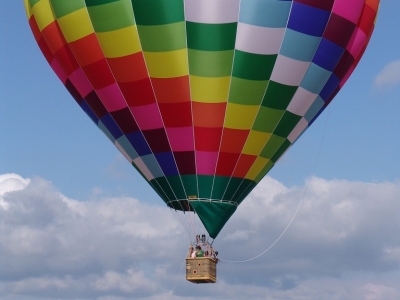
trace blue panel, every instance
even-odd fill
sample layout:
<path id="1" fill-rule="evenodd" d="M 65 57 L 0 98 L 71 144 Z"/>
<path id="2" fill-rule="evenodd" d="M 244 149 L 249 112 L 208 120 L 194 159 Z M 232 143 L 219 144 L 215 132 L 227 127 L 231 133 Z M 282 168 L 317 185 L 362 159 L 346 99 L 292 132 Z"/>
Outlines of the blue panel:
<path id="1" fill-rule="evenodd" d="M 105 134 L 112 143 L 115 143 L 115 139 L 112 134 L 111 134 L 107 128 L 101 121 L 101 119 L 98 124 L 98 128 Z"/>
<path id="2" fill-rule="evenodd" d="M 311 121 L 310 120 L 309 127 L 313 124 L 313 123 L 320 115 L 325 109 L 327 106 L 323 106 L 317 113 Z"/>
<path id="3" fill-rule="evenodd" d="M 317 113 L 318 113 L 325 103 L 323 99 L 319 96 L 318 96 L 314 102 L 308 110 L 304 116 L 304 117 L 309 123 L 313 120 Z"/>
<path id="4" fill-rule="evenodd" d="M 328 40 L 324 38 L 323 37 L 319 46 L 316 54 L 313 60 L 314 63 L 330 71 L 333 71 L 340 59 L 344 52 L 344 48 L 341 47 L 336 44 L 331 42 Z"/>
<path id="5" fill-rule="evenodd" d="M 240 8 L 239 22 L 259 26 L 273 28 L 284 28 L 286 27 L 292 1 L 263 0 L 249 0 L 245 1 L 241 1 Z"/>
<path id="6" fill-rule="evenodd" d="M 295 2 L 292 7 L 288 24 L 288 28 L 292 29 L 299 32 L 310 35 L 322 37 L 329 18 L 330 12 L 323 10 L 315 8 Z"/>
<path id="7" fill-rule="evenodd" d="M 115 139 L 117 139 L 123 135 L 122 131 L 119 128 L 112 117 L 108 112 L 106 115 L 105 115 L 100 119 L 102 123 L 103 123 L 114 138 Z"/>
<path id="8" fill-rule="evenodd" d="M 153 154 L 149 154 L 151 155 L 142 156 L 141 158 L 144 163 L 149 170 L 155 178 L 164 177 L 164 175 L 157 160 L 156 159 Z"/>
<path id="9" fill-rule="evenodd" d="M 124 150 L 129 156 L 132 160 L 138 157 L 139 156 L 129 141 L 125 135 L 124 135 L 117 139 L 117 142 L 121 145 Z"/>
<path id="10" fill-rule="evenodd" d="M 300 85 L 302 87 L 308 91 L 309 91 L 315 94 L 319 94 L 329 79 L 332 73 L 332 72 L 326 70 L 320 67 L 315 64 L 311 63 L 309 68 L 307 72 Z"/>
<path id="11" fill-rule="evenodd" d="M 320 94 L 321 98 L 325 101 L 329 100 L 330 97 L 340 83 L 340 79 L 333 73 L 332 74 L 328 81 L 323 89 Z"/>
<path id="12" fill-rule="evenodd" d="M 163 153 L 156 153 L 155 156 L 165 176 L 178 175 L 178 171 L 176 165 L 173 155 L 171 152 L 165 152 Z"/>
<path id="13" fill-rule="evenodd" d="M 322 38 L 304 34 L 293 30 L 287 29 L 285 34 L 280 53 L 285 56 L 296 60 L 303 61 L 311 62 L 315 54 L 321 39 Z"/>
<path id="14" fill-rule="evenodd" d="M 92 120 L 96 125 L 98 124 L 99 118 L 95 115 L 93 111 L 86 102 L 84 99 L 80 104 L 80 106 Z"/>
<path id="15" fill-rule="evenodd" d="M 151 151 L 141 131 L 136 131 L 138 132 L 131 133 L 126 135 L 127 138 L 134 148 L 140 157 L 141 156 L 146 155 L 151 153 Z"/>

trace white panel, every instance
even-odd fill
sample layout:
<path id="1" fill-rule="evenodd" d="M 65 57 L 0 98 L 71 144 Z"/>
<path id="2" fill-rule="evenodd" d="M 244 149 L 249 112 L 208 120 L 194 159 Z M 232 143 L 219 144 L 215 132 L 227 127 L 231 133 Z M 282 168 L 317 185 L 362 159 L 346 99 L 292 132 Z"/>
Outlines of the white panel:
<path id="1" fill-rule="evenodd" d="M 303 79 L 311 63 L 311 62 L 298 61 L 281 55 L 278 55 L 271 77 L 271 80 L 283 84 L 293 86 L 299 86 Z"/>
<path id="2" fill-rule="evenodd" d="M 239 50 L 251 53 L 260 54 L 278 54 L 282 41 L 285 32 L 285 28 L 273 28 L 261 27 L 247 24 L 243 23 L 238 23 L 238 27 L 237 34 L 236 44 L 235 48 Z"/>
<path id="3" fill-rule="evenodd" d="M 295 114 L 300 116 L 304 116 L 315 100 L 318 96 L 319 95 L 310 92 L 301 87 L 299 87 L 296 92 L 288 106 L 287 110 Z"/>
<path id="4" fill-rule="evenodd" d="M 146 178 L 149 181 L 153 179 L 154 179 L 154 177 L 150 171 L 146 166 L 140 157 L 137 158 L 132 161 L 135 163 L 135 164 Z"/>
<path id="5" fill-rule="evenodd" d="M 218 24 L 221 23 L 232 23 L 238 21 L 239 13 L 239 8 L 240 0 L 185 0 L 185 19 L 188 21 L 200 23 Z"/>
<path id="6" fill-rule="evenodd" d="M 291 133 L 289 134 L 288 139 L 291 143 L 294 143 L 297 139 L 304 131 L 307 128 L 308 124 L 307 120 L 303 118 L 301 118 L 301 119 L 297 125 L 295 127 Z"/>

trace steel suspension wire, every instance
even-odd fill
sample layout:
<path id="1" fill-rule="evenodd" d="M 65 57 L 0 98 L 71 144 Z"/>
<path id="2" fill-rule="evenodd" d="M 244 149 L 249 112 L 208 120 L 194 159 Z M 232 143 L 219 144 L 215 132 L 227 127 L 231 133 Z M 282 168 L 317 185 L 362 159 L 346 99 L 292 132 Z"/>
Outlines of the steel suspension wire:
<path id="1" fill-rule="evenodd" d="M 229 260 L 225 260 L 220 258 L 220 261 L 231 263 L 243 263 L 251 261 L 263 255 L 276 245 L 286 232 L 287 231 L 294 220 L 307 194 L 310 184 L 312 181 L 313 177 L 311 177 L 309 181 L 307 183 L 306 188 L 304 192 L 300 202 L 296 210 L 291 219 L 286 227 L 282 232 L 276 239 L 269 247 L 259 254 L 251 258 L 244 260 L 233 261 Z M 315 171 L 319 157 L 321 152 L 322 146 L 324 140 L 330 112 L 330 107 L 328 107 L 327 115 L 325 124 L 319 148 L 314 164 L 312 174 L 315 174 Z"/>

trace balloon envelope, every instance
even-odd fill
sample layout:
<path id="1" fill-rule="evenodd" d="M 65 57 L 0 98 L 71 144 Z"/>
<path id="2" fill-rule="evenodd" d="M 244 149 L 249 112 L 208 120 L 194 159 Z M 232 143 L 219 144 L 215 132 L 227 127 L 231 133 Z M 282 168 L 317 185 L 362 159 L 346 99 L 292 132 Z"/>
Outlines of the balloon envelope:
<path id="1" fill-rule="evenodd" d="M 362 55 L 373 31 L 379 0 L 298 0 L 288 1 L 266 0 L 24 0 L 31 28 L 38 44 L 51 67 L 84 111 L 149 183 L 170 208 L 186 211 L 195 210 L 211 236 L 215 238 L 237 207 L 284 153 L 326 107 L 349 77 Z"/>

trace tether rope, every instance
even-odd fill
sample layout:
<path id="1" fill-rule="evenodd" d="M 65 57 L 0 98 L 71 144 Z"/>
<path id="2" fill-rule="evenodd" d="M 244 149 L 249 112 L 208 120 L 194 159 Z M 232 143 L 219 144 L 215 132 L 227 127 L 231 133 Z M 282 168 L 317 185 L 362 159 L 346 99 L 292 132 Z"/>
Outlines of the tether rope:
<path id="1" fill-rule="evenodd" d="M 292 223 L 296 216 L 304 200 L 311 182 L 312 182 L 313 177 L 311 177 L 307 184 L 301 200 L 294 214 L 286 227 L 283 231 L 273 243 L 265 250 L 259 254 L 249 259 L 237 261 L 235 261 L 220 259 L 220 261 L 232 263 L 243 263 L 251 261 L 263 255 L 276 245 L 286 232 Z M 328 108 L 326 120 L 322 136 L 321 141 L 319 148 L 313 168 L 312 174 L 315 174 L 315 171 L 317 164 L 321 151 L 323 142 L 325 135 L 329 117 L 330 109 L 330 105 Z"/>

